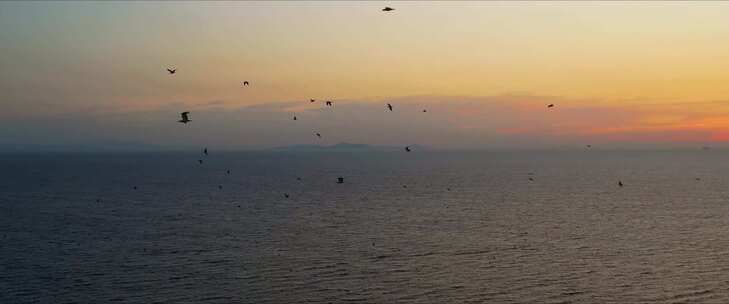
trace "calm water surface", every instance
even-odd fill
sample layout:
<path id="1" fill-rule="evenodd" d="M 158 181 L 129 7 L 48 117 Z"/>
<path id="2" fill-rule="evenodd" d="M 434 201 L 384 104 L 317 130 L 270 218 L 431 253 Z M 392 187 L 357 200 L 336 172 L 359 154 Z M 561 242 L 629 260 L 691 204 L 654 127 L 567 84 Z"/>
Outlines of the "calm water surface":
<path id="1" fill-rule="evenodd" d="M 617 152 L 589 150 L 568 152 L 270 153 L 211 153 L 200 166 L 197 154 L 74 154 L 0 155 L 0 303 L 537 303 L 729 303 L 729 152 L 713 151 L 677 152 Z M 335 183 L 338 176 L 346 177 L 344 185 Z"/>

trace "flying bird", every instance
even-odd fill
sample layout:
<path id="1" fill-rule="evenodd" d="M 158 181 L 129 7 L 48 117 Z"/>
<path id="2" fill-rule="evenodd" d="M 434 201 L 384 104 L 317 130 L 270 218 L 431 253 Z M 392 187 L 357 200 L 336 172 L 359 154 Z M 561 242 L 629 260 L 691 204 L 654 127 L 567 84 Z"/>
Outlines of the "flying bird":
<path id="1" fill-rule="evenodd" d="M 326 106 L 332 106 L 332 101 L 327 101 L 325 102 Z"/>
<path id="2" fill-rule="evenodd" d="M 168 68 L 165 70 L 167 70 L 169 74 L 175 74 L 176 72 L 176 68 L 172 69 Z"/>
<path id="3" fill-rule="evenodd" d="M 411 150 L 410 146 L 406 146 L 405 148 L 406 152 L 411 152 Z"/>
<path id="4" fill-rule="evenodd" d="M 289 194 L 288 193 L 284 193 L 284 197 L 287 198 L 289 198 Z"/>
<path id="5" fill-rule="evenodd" d="M 554 107 L 554 104 L 551 104 L 547 105 L 547 108 L 551 108 Z"/>
<path id="6" fill-rule="evenodd" d="M 208 154 L 208 150 L 209 149 L 205 148 L 204 147 L 203 154 L 207 156 Z"/>
<path id="7" fill-rule="evenodd" d="M 310 103 L 313 103 L 317 100 L 314 99 L 310 99 Z"/>
<path id="8" fill-rule="evenodd" d="M 428 111 L 425 109 L 423 109 L 422 112 L 425 113 Z"/>
<path id="9" fill-rule="evenodd" d="M 321 134 L 320 133 L 316 133 L 316 136 L 319 138 L 321 138 Z"/>
<path id="10" fill-rule="evenodd" d="M 618 184 L 619 187 L 623 187 L 623 185 L 622 181 L 619 181 Z"/>
<path id="11" fill-rule="evenodd" d="M 243 84 L 243 86 L 249 86 L 249 82 L 248 81 L 244 81 Z"/>
<path id="12" fill-rule="evenodd" d="M 232 171 L 228 170 L 227 169 L 226 174 L 230 174 L 231 172 Z"/>
<path id="13" fill-rule="evenodd" d="M 393 111 L 393 108 L 391 104 L 389 103 L 387 103 L 387 106 L 390 111 Z"/>
<path id="14" fill-rule="evenodd" d="M 382 9 L 382 11 L 387 12 L 395 10 L 396 9 L 394 9 L 390 7 L 386 7 Z"/>
<path id="15" fill-rule="evenodd" d="M 189 111 L 185 111 L 180 114 L 181 116 L 181 120 L 177 121 L 185 124 L 191 121 L 189 118 Z"/>

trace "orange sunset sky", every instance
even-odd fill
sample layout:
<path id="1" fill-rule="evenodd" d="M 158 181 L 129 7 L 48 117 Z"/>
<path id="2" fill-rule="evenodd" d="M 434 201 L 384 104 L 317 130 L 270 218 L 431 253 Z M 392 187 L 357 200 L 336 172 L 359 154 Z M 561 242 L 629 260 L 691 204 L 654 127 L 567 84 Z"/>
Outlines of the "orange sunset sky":
<path id="1" fill-rule="evenodd" d="M 589 144 L 607 147 L 722 146 L 729 138 L 729 3 L 725 2 L 140 2 L 0 2 L 0 85 L 4 110 L 0 114 L 0 146 L 32 149 L 52 148 L 173 149 L 207 145 L 227 149 L 255 149 L 294 144 L 330 144 L 348 142 L 382 145 L 418 144 L 438 148 L 578 147 Z M 176 122 L 181 111 L 190 111 L 193 122 L 186 126 Z M 336 102 L 333 110 L 321 106 L 324 99 Z M 167 66 L 179 69 L 175 75 L 166 74 Z M 396 111 L 386 112 L 385 103 L 393 103 Z M 388 13 L 380 11 L 385 5 L 397 9 Z M 316 140 L 313 132 L 322 132 L 324 139 Z M 243 79 L 251 82 L 251 87 L 241 87 Z"/>

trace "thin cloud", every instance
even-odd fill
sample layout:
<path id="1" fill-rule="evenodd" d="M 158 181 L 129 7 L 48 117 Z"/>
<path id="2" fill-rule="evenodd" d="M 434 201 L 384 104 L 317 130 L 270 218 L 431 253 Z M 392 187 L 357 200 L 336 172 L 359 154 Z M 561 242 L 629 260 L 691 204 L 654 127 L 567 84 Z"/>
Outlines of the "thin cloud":
<path id="1" fill-rule="evenodd" d="M 312 104 L 307 100 L 236 106 L 226 99 L 200 102 L 169 102 L 152 109 L 80 111 L 64 112 L 60 114 L 46 113 L 42 116 L 11 117 L 0 121 L 0 137 L 5 139 L 1 144 L 14 146 L 63 145 L 91 147 L 106 145 L 110 142 L 163 149 L 187 149 L 204 145 L 227 149 L 257 149 L 296 144 L 330 144 L 345 142 L 385 145 L 405 145 L 418 144 L 438 148 L 514 148 L 574 146 L 588 142 L 593 144 L 630 145 L 637 143 L 662 143 L 693 144 L 697 142 L 725 141 L 729 137 L 725 127 L 729 121 L 729 113 L 720 102 L 637 105 L 601 100 L 572 99 L 555 96 L 521 95 L 512 94 L 493 96 L 414 96 L 372 100 L 334 99 L 334 107 L 324 107 L 322 99 Z M 176 122 L 181 110 L 191 110 L 191 124 L 183 125 Z M 394 105 L 394 112 L 386 110 L 386 102 Z M 552 103 L 557 107 L 548 109 L 546 105 Z M 322 134 L 322 140 L 314 136 L 317 132 Z M 299 120 L 291 120 L 295 112 Z"/>

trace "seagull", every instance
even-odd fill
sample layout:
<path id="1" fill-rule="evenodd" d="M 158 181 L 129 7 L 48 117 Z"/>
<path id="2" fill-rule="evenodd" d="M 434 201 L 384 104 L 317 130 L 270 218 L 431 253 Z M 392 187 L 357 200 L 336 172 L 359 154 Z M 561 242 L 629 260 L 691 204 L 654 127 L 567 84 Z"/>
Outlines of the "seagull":
<path id="1" fill-rule="evenodd" d="M 316 133 L 316 136 L 319 138 L 321 138 L 321 134 L 320 133 Z"/>
<path id="2" fill-rule="evenodd" d="M 405 148 L 406 152 L 411 152 L 410 146 L 406 146 Z"/>
<path id="3" fill-rule="evenodd" d="M 185 111 L 180 114 L 181 116 L 181 120 L 177 121 L 185 124 L 191 121 L 188 116 L 190 112 L 189 111 Z"/>
<path id="4" fill-rule="evenodd" d="M 206 148 L 204 148 L 203 154 L 207 156 L 208 154 L 208 149 Z"/>
<path id="5" fill-rule="evenodd" d="M 344 178 L 342 177 L 338 177 L 337 182 L 339 184 L 345 183 L 344 182 Z"/>
<path id="6" fill-rule="evenodd" d="M 325 102 L 326 106 L 332 106 L 332 101 L 327 101 Z"/>
<path id="7" fill-rule="evenodd" d="M 317 100 L 314 99 L 310 99 L 310 103 L 313 103 Z"/>
<path id="8" fill-rule="evenodd" d="M 249 86 L 249 82 L 248 81 L 244 81 L 243 84 L 243 86 Z"/>
<path id="9" fill-rule="evenodd" d="M 385 12 L 393 11 L 394 9 L 390 7 L 386 7 L 381 10 Z"/>
<path id="10" fill-rule="evenodd" d="M 175 74 L 176 72 L 176 68 L 171 69 L 169 68 L 165 69 L 167 70 L 169 74 Z"/>
<path id="11" fill-rule="evenodd" d="M 389 103 L 387 103 L 387 107 L 388 107 L 390 111 L 393 111 L 393 108 L 391 104 Z"/>
<path id="12" fill-rule="evenodd" d="M 551 104 L 547 105 L 547 108 L 551 108 L 554 107 L 554 104 Z"/>
<path id="13" fill-rule="evenodd" d="M 622 181 L 619 181 L 618 183 L 619 187 L 623 187 L 623 185 Z"/>

